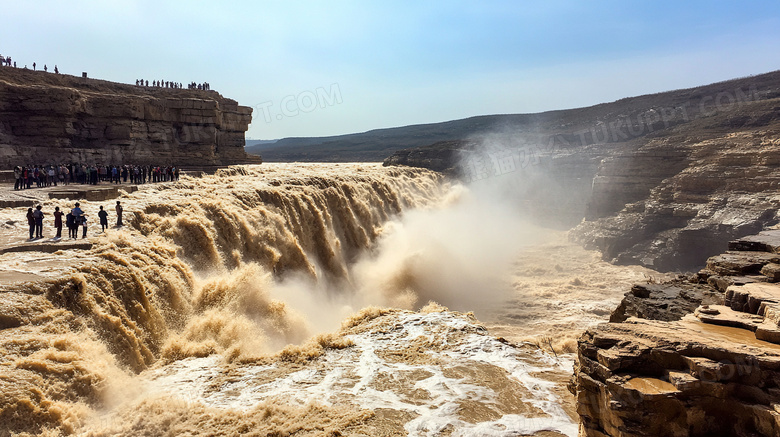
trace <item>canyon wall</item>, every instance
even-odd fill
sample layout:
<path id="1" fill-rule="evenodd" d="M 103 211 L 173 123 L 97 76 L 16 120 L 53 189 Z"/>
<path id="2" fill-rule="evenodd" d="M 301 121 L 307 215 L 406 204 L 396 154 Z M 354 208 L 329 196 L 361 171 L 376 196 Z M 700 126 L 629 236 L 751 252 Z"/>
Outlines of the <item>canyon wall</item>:
<path id="1" fill-rule="evenodd" d="M 651 139 L 636 150 L 604 159 L 595 178 L 587 219 L 572 232 L 572 238 L 586 247 L 600 250 L 606 260 L 623 264 L 637 264 L 662 271 L 688 270 L 694 271 L 702 266 L 706 258 L 724 250 L 729 240 L 757 232 L 778 222 L 780 173 L 780 99 L 774 98 L 745 102 L 738 108 L 675 127 L 661 137 Z"/>
<path id="2" fill-rule="evenodd" d="M 577 361 L 570 388 L 577 398 L 581 436 L 708 436 L 717 435 L 740 436 L 780 436 L 780 283 L 780 230 L 771 230 L 729 242 L 729 251 L 709 259 L 705 268 L 696 274 L 663 284 L 649 283 L 634 286 L 611 316 L 610 321 L 587 330 L 579 340 Z"/>
<path id="3" fill-rule="evenodd" d="M 10 168 L 16 165 L 31 165 L 76 162 L 91 164 L 139 164 L 205 166 L 250 163 L 260 163 L 260 158 L 244 153 L 244 135 L 251 121 L 252 108 L 244 107 L 214 91 L 143 87 L 64 75 L 10 68 L 0 68 L 0 166 Z"/>
<path id="4" fill-rule="evenodd" d="M 513 178 L 518 202 L 544 224 L 557 223 L 574 228 L 570 238 L 590 249 L 600 250 L 605 260 L 622 264 L 638 264 L 660 271 L 697 271 L 708 258 L 724 250 L 729 240 L 759 231 L 780 221 L 780 157 L 780 71 L 695 88 L 630 98 L 586 108 L 526 115 L 499 122 L 491 131 L 476 133 L 463 141 L 452 141 L 397 152 L 385 161 L 385 165 L 409 165 L 447 171 L 469 182 L 498 183 L 503 178 Z"/>

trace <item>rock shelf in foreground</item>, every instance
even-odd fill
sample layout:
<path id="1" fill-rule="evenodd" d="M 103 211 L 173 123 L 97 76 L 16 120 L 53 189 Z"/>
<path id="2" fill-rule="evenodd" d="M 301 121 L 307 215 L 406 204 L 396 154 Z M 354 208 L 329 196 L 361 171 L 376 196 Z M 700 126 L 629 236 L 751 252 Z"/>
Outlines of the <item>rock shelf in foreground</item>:
<path id="1" fill-rule="evenodd" d="M 581 436 L 780 436 L 780 292 L 775 269 L 780 231 L 768 231 L 732 242 L 728 253 L 708 259 L 707 268 L 685 281 L 681 280 L 671 284 L 651 284 L 635 286 L 612 316 L 612 321 L 588 330 L 579 340 L 578 359 L 570 388 L 577 397 Z"/>

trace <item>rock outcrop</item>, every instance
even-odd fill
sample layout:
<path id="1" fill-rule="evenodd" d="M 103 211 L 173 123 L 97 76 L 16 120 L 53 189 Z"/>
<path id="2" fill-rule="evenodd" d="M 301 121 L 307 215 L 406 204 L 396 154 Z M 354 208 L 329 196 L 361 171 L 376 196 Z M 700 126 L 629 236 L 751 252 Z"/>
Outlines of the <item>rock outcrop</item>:
<path id="1" fill-rule="evenodd" d="M 244 135 L 251 120 L 252 108 L 241 106 L 213 91 L 140 87 L 78 77 L 10 68 L 0 68 L 0 167 L 9 168 L 17 164 L 44 164 L 66 162 L 78 162 L 90 164 L 169 164 L 196 166 L 260 163 L 259 157 L 244 153 Z"/>
<path id="2" fill-rule="evenodd" d="M 425 168 L 444 173 L 450 176 L 460 177 L 464 176 L 460 164 L 460 153 L 465 150 L 470 150 L 477 146 L 475 143 L 467 141 L 442 141 L 427 146 L 414 148 L 403 149 L 395 152 L 383 161 L 383 166 L 392 166 L 401 165 Z"/>
<path id="3" fill-rule="evenodd" d="M 730 252 L 709 259 L 706 268 L 685 281 L 681 279 L 669 284 L 653 284 L 638 286 L 629 292 L 610 322 L 588 330 L 579 340 L 578 357 L 570 389 L 576 395 L 581 422 L 580 436 L 780 436 L 780 285 L 777 281 L 779 229 L 730 242 Z M 691 312 L 697 300 L 702 305 Z"/>
<path id="4" fill-rule="evenodd" d="M 641 162 L 647 159 L 648 154 L 658 159 L 646 162 L 643 170 L 633 169 L 635 176 L 632 181 L 628 175 L 621 180 L 602 181 L 599 173 L 594 180 L 593 200 L 589 205 L 589 217 L 572 232 L 572 238 L 586 247 L 600 250 L 606 260 L 624 264 L 638 264 L 661 271 L 698 270 L 709 256 L 722 252 L 730 240 L 755 233 L 780 221 L 780 194 L 780 100 L 776 99 L 746 104 L 752 112 L 773 114 L 773 122 L 765 127 L 724 133 L 708 139 L 692 138 L 668 145 L 668 140 L 651 141 L 633 155 L 644 154 Z M 627 204 L 615 214 L 615 207 L 629 198 L 612 195 L 619 192 L 637 193 L 642 182 L 652 186 L 645 197 Z M 657 173 L 653 178 L 642 176 L 643 172 L 651 172 Z M 611 204 L 598 200 L 602 198 L 612 198 Z M 725 121 L 716 119 L 707 123 Z"/>
<path id="5" fill-rule="evenodd" d="M 618 307 L 611 313 L 610 322 L 622 322 L 632 317 L 654 320 L 671 321 L 678 320 L 691 313 L 702 304 L 715 304 L 723 301 L 722 294 L 706 284 L 699 284 L 681 279 L 669 283 L 657 284 L 636 284 L 625 296 Z"/>

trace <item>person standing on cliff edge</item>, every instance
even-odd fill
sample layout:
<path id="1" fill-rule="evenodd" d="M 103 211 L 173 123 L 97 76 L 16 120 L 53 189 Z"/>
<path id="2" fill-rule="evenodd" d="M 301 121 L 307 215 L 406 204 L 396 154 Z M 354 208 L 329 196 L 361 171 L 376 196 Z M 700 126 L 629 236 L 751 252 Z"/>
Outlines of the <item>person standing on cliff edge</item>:
<path id="1" fill-rule="evenodd" d="M 57 232 L 56 233 L 56 237 L 54 238 L 61 239 L 62 225 L 63 227 L 62 219 L 63 213 L 61 212 L 59 207 L 55 207 L 55 212 L 53 213 L 54 217 L 54 225 Z"/>
<path id="2" fill-rule="evenodd" d="M 31 241 L 34 237 L 34 234 L 36 226 L 32 208 L 28 208 L 27 214 L 26 217 L 28 222 L 30 239 Z"/>
<path id="3" fill-rule="evenodd" d="M 77 235 L 77 228 L 81 223 L 81 216 L 83 215 L 83 211 L 80 208 L 80 203 L 76 202 L 74 207 L 71 211 L 71 213 L 73 217 L 74 226 L 76 230 L 76 234 L 74 237 L 74 239 Z"/>
<path id="4" fill-rule="evenodd" d="M 115 208 L 117 216 L 117 220 L 116 227 L 122 227 L 123 225 L 122 220 L 122 216 L 123 208 L 120 203 L 120 201 L 116 201 L 116 206 Z"/>
<path id="5" fill-rule="evenodd" d="M 35 211 L 33 211 L 33 215 L 35 223 L 35 234 L 36 238 L 43 238 L 42 232 L 44 212 L 43 214 L 42 209 L 42 205 L 37 205 Z"/>
<path id="6" fill-rule="evenodd" d="M 98 215 L 101 227 L 103 233 L 108 227 L 108 219 L 107 221 L 108 216 L 107 212 L 104 210 L 103 206 L 100 206 L 100 210 L 98 213 Z"/>
<path id="7" fill-rule="evenodd" d="M 78 236 L 76 234 L 77 230 L 77 226 L 75 222 L 75 218 L 71 212 L 70 212 L 66 214 L 66 226 L 68 229 L 69 233 L 69 237 L 70 239 L 74 239 Z"/>

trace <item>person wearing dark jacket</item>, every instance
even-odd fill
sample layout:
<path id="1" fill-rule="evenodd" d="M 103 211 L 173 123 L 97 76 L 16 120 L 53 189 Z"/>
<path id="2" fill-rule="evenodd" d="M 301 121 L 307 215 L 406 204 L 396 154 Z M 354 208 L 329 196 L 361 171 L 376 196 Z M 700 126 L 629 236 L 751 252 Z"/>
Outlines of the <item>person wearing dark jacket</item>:
<path id="1" fill-rule="evenodd" d="M 59 207 L 55 207 L 55 212 L 53 213 L 54 217 L 54 226 L 56 230 L 56 237 L 54 238 L 61 238 L 62 227 L 63 225 L 62 219 L 63 213 L 61 212 Z"/>
<path id="2" fill-rule="evenodd" d="M 35 219 L 33 214 L 33 210 L 32 208 L 28 208 L 27 214 L 27 218 L 29 227 L 29 231 L 30 239 L 31 241 L 34 237 L 35 229 L 36 226 L 35 223 Z"/>
<path id="3" fill-rule="evenodd" d="M 101 227 L 103 232 L 108 228 L 107 212 L 104 210 L 103 206 L 100 206 L 100 210 L 98 214 L 99 219 Z"/>
<path id="4" fill-rule="evenodd" d="M 70 212 L 66 215 L 66 226 L 68 229 L 69 234 L 69 238 L 73 239 L 77 238 L 77 228 L 76 219 L 74 215 Z"/>
<path id="5" fill-rule="evenodd" d="M 116 210 L 117 218 L 116 227 L 122 227 L 123 225 L 122 218 L 123 208 L 120 203 L 121 202 L 117 200 L 115 210 Z"/>
<path id="6" fill-rule="evenodd" d="M 35 230 L 36 238 L 43 238 L 42 232 L 44 212 L 43 214 L 42 210 L 42 206 L 38 205 L 33 213 L 35 224 Z"/>

